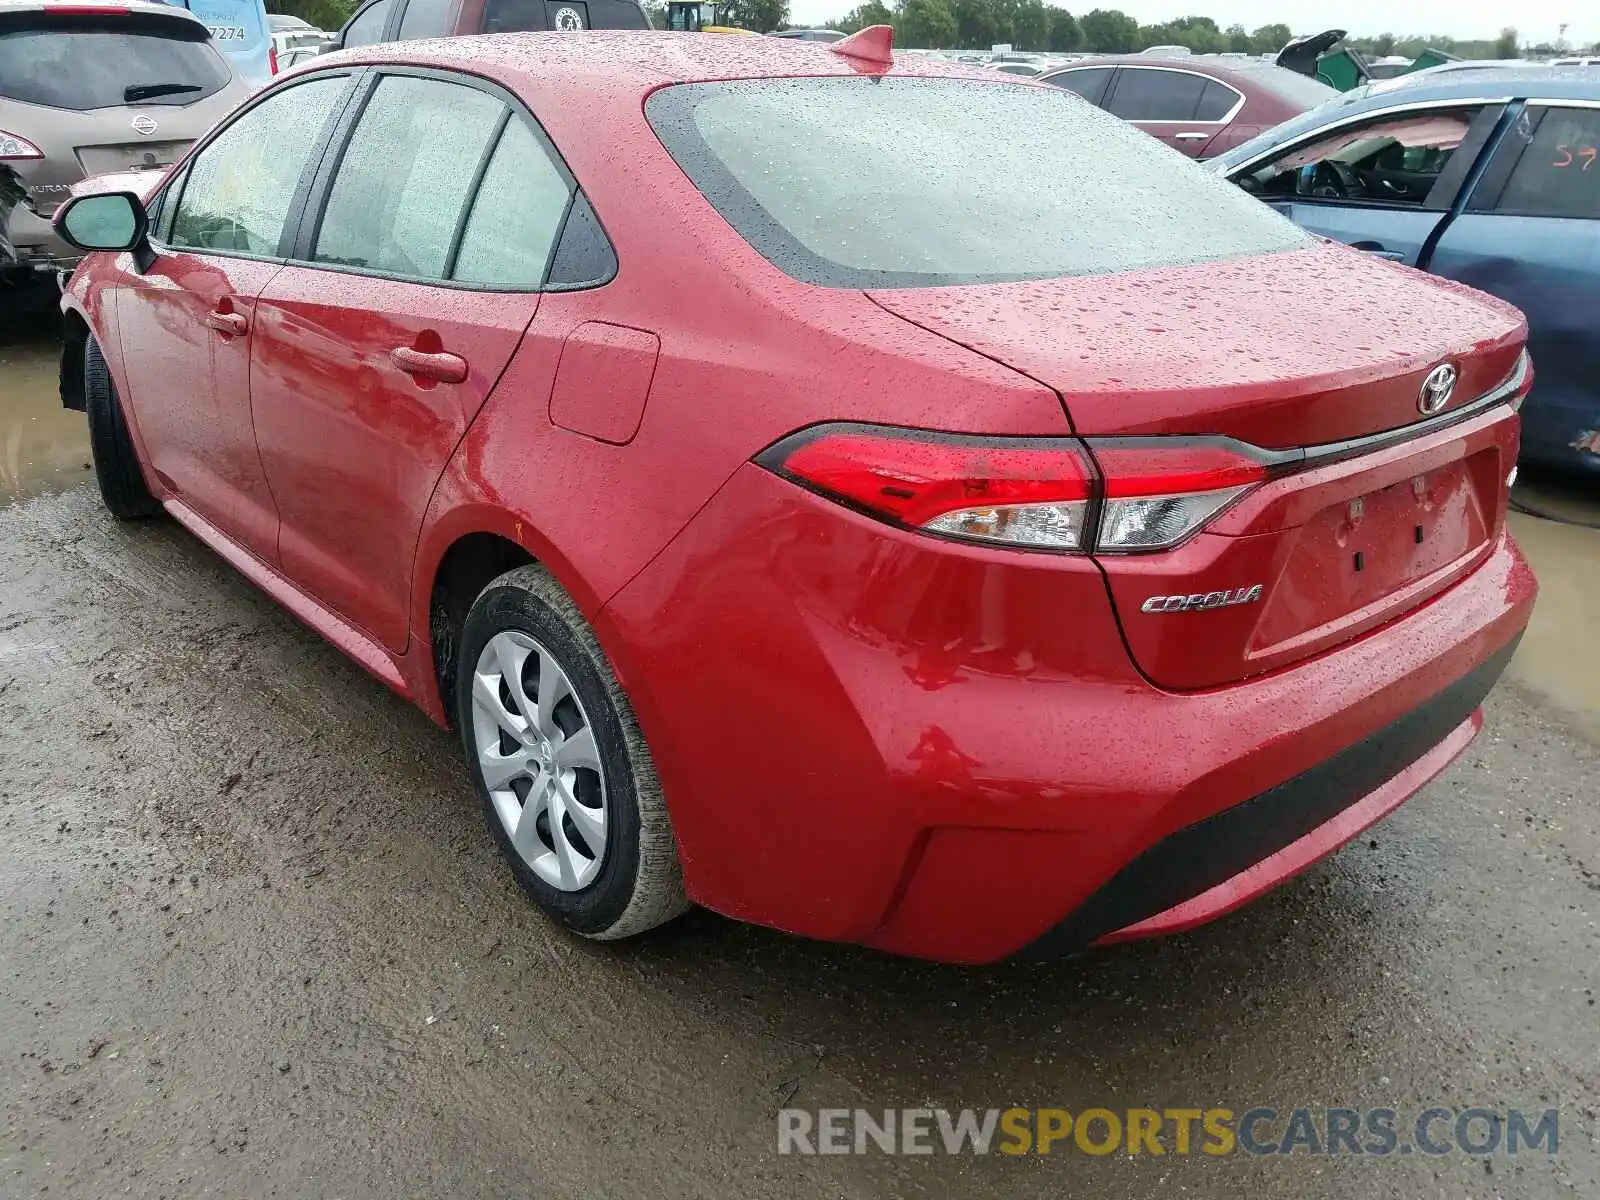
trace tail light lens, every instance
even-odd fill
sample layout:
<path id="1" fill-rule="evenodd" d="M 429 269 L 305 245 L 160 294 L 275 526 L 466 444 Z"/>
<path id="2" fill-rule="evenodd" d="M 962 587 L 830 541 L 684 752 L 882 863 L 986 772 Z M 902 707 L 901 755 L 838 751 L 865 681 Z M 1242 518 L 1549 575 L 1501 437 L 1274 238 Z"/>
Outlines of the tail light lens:
<path id="1" fill-rule="evenodd" d="M 836 424 L 805 430 L 767 450 L 757 461 L 802 484 L 867 513 L 900 525 L 968 540 L 1006 543 L 1055 550 L 1081 550 L 1092 491 L 1092 468 L 1079 443 L 1071 439 L 981 438 Z"/>
<path id="2" fill-rule="evenodd" d="M 1103 552 L 1136 552 L 1170 548 L 1192 535 L 1252 487 L 1268 478 L 1268 464 L 1251 455 L 1251 447 L 1228 439 L 1130 438 L 1090 440 L 1089 445 L 1104 478 L 1105 499 L 1100 519 L 1097 549 Z"/>
<path id="3" fill-rule="evenodd" d="M 11 160 L 37 159 L 43 157 L 42 153 L 34 144 L 19 136 L 0 129 L 0 161 Z"/>
<path id="4" fill-rule="evenodd" d="M 841 424 L 812 427 L 778 443 L 756 458 L 758 463 L 816 492 L 892 524 L 961 540 L 1061 552 L 1146 552 L 1170 548 L 1190 536 L 1269 474 L 1269 465 L 1246 446 L 1228 439 L 1120 438 L 1083 441 L 1067 438 L 990 438 Z"/>
<path id="5" fill-rule="evenodd" d="M 269 45 L 268 49 L 269 67 L 269 73 L 275 75 L 279 73 L 279 64 L 278 53 L 275 45 Z"/>

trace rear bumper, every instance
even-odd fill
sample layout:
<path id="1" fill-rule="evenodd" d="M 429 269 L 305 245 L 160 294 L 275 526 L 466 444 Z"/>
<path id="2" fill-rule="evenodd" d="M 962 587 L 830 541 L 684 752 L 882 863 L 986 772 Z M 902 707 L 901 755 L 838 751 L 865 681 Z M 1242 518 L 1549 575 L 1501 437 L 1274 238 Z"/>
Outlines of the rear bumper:
<path id="1" fill-rule="evenodd" d="M 1514 640 L 1453 684 L 1403 716 L 1276 787 L 1172 833 L 1144 850 L 1061 922 L 1027 949 L 1030 955 L 1048 957 L 1097 943 L 1175 932 L 1220 916 L 1333 852 L 1396 807 L 1447 766 L 1471 743 L 1482 723 L 1480 705 L 1503 672 L 1515 649 Z"/>
<path id="2" fill-rule="evenodd" d="M 700 903 L 740 919 L 916 956 L 971 963 L 999 960 L 1035 943 L 1047 950 L 1184 927 L 1223 912 L 1327 853 L 1413 792 L 1470 741 L 1472 715 L 1528 620 L 1537 586 L 1517 548 L 1502 530 L 1479 568 L 1412 612 L 1314 659 L 1223 688 L 1178 694 L 1151 686 L 1128 660 L 1100 573 L 1090 560 L 962 547 L 896 531 L 824 501 L 751 466 L 739 471 L 679 538 L 602 610 L 596 628 L 633 702 L 671 808 L 690 894 Z"/>

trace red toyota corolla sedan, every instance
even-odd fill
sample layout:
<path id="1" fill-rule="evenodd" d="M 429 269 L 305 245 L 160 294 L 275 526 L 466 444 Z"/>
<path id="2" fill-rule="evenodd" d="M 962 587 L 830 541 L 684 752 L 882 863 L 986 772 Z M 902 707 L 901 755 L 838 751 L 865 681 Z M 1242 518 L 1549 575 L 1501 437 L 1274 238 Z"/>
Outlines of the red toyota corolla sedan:
<path id="1" fill-rule="evenodd" d="M 103 497 L 119 518 L 167 512 L 387 685 L 457 728 L 493 833 L 533 899 L 577 934 L 620 939 L 700 904 L 741 919 L 915 955 L 974 963 L 1175 930 L 1215 917 L 1304 868 L 1392 809 L 1462 751 L 1529 615 L 1536 586 L 1503 521 L 1529 367 L 1519 313 L 1475 292 L 1314 238 L 1129 126 L 1060 90 L 932 62 L 890 63 L 878 32 L 833 45 L 674 34 L 515 35 L 394 44 L 322 58 L 254 97 L 151 188 L 104 180 L 63 207 L 61 228 L 90 254 L 65 295 L 64 401 L 86 407 Z"/>

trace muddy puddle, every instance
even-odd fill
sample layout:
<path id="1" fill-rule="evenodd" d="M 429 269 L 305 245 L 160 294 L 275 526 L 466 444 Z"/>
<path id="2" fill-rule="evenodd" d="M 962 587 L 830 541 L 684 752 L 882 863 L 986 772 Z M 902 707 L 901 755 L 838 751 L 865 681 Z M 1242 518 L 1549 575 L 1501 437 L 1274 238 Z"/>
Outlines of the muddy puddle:
<path id="1" fill-rule="evenodd" d="M 9 317 L 0 321 L 0 391 L 0 505 L 44 492 L 63 490 L 92 477 L 84 416 L 61 408 L 57 387 L 59 345 L 51 322 L 32 321 L 18 325 Z"/>

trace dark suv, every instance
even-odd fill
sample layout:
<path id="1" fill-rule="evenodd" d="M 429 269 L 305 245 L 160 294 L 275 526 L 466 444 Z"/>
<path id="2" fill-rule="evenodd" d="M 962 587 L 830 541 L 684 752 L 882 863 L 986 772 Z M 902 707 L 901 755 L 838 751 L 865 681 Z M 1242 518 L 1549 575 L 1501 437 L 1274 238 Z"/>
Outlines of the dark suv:
<path id="1" fill-rule="evenodd" d="M 51 227 L 50 218 L 75 184 L 88 176 L 116 172 L 164 169 L 250 92 L 215 48 L 205 25 L 183 8 L 135 2 L 89 6 L 0 0 L 0 308 L 34 297 L 58 270 L 71 266 L 79 256 Z"/>
<path id="2" fill-rule="evenodd" d="M 640 0 L 371 0 L 356 11 L 327 49 L 332 50 L 401 40 L 503 32 L 548 31 L 575 32 L 587 29 L 650 29 L 651 25 Z"/>

